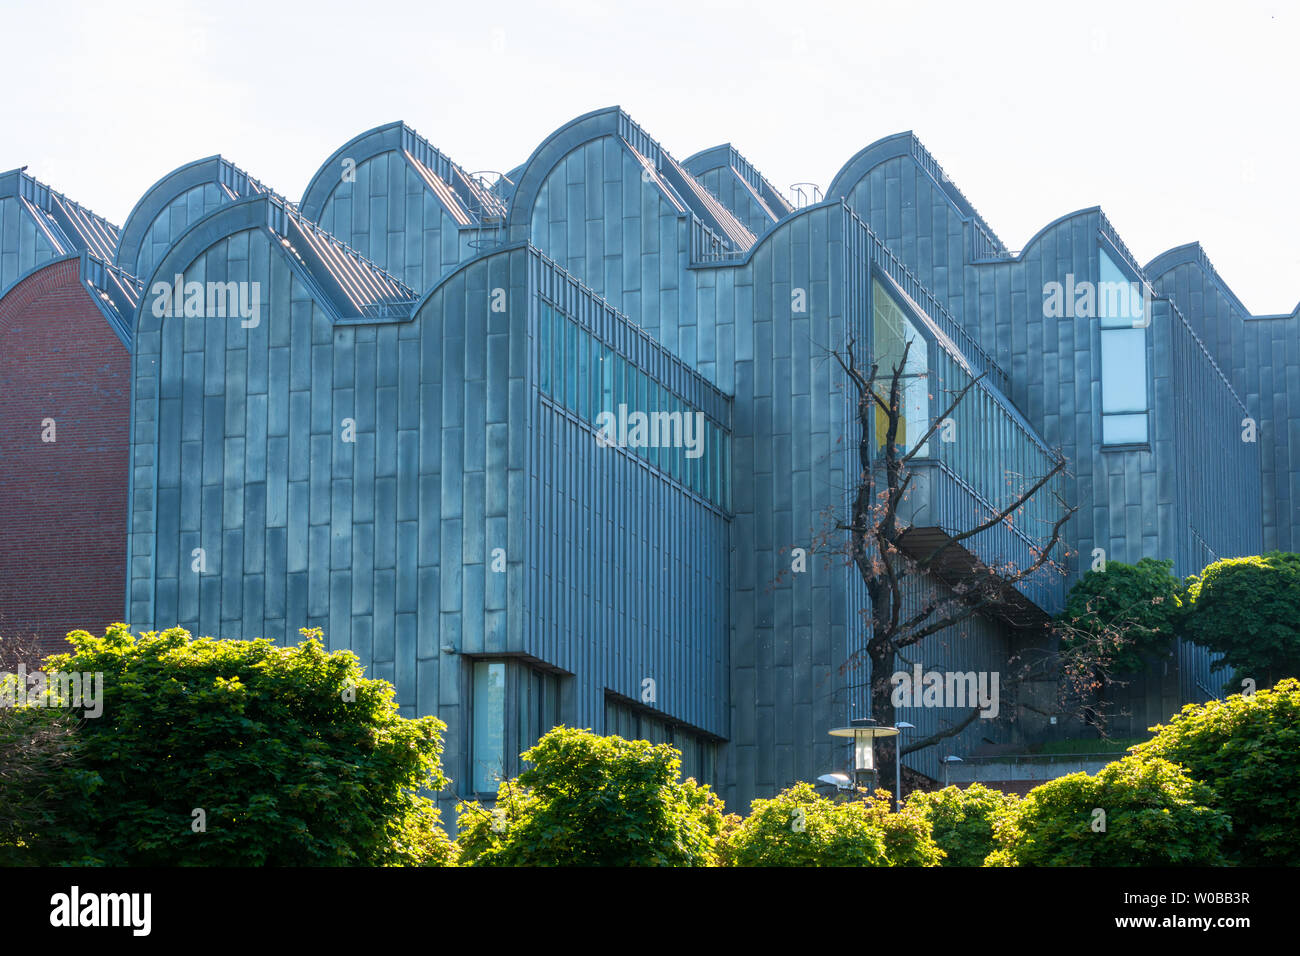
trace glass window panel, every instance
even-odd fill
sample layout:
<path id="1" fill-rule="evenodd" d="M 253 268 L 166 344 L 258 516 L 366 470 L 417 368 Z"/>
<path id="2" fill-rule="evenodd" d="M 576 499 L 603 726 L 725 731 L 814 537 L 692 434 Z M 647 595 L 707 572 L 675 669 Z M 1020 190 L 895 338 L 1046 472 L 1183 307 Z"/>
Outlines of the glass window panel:
<path id="1" fill-rule="evenodd" d="M 473 672 L 473 732 L 472 741 L 473 785 L 476 792 L 495 793 L 498 788 L 498 780 L 504 776 L 505 680 L 506 663 L 501 661 L 476 661 Z"/>
<path id="2" fill-rule="evenodd" d="M 576 410 L 578 367 L 577 362 L 578 340 L 578 330 L 576 325 L 566 319 L 565 351 L 564 404 L 569 410 Z"/>
<path id="3" fill-rule="evenodd" d="M 1102 384 L 1102 413 L 1146 411 L 1147 406 L 1145 329 L 1105 329 L 1101 334 Z"/>
<path id="4" fill-rule="evenodd" d="M 577 393 L 574 409 L 582 420 L 589 420 L 588 398 L 590 390 L 590 338 L 582 328 L 575 326 L 577 333 L 578 374 L 576 383 Z"/>
<path id="5" fill-rule="evenodd" d="M 929 379 L 925 376 L 905 379 L 903 397 L 907 430 L 906 436 L 900 436 L 900 444 L 910 450 L 914 442 L 923 436 L 929 425 Z M 918 453 L 918 457 L 924 456 L 930 444 L 927 440 L 925 449 Z"/>
<path id="6" fill-rule="evenodd" d="M 1148 439 L 1147 418 L 1146 413 L 1141 414 L 1103 415 L 1103 444 L 1113 444 L 1145 443 Z"/>
<path id="7" fill-rule="evenodd" d="M 705 438 L 705 481 L 705 497 L 712 502 L 718 495 L 718 437 L 710 420 L 705 425 L 705 434 L 701 437 Z"/>
<path id="8" fill-rule="evenodd" d="M 657 382 L 649 379 L 648 383 L 647 406 L 647 412 L 649 433 L 648 459 L 653 466 L 659 467 L 660 461 L 660 446 L 671 440 L 671 434 L 665 434 L 657 417 L 659 409 L 660 389 Z"/>
<path id="9" fill-rule="evenodd" d="M 731 483 L 730 456 L 731 452 L 730 441 L 730 436 L 724 432 L 722 439 L 723 451 L 720 466 L 722 470 L 723 489 L 721 500 L 723 507 L 730 511 L 731 501 Z"/>
<path id="10" fill-rule="evenodd" d="M 701 465 L 702 458 L 688 458 L 686 461 L 686 478 L 695 494 L 701 494 L 705 493 L 705 471 Z"/>
<path id="11" fill-rule="evenodd" d="M 632 409 L 645 415 L 648 405 L 648 378 L 642 370 L 634 367 L 633 372 L 635 379 L 635 395 Z M 638 448 L 636 450 L 638 455 L 644 459 L 648 457 L 647 442 L 649 438 L 649 423 L 646 421 Z"/>
<path id="12" fill-rule="evenodd" d="M 562 406 L 564 402 L 564 383 L 565 365 L 564 360 L 566 319 L 556 311 L 553 315 L 551 334 L 553 362 L 551 372 L 551 395 Z"/>
<path id="13" fill-rule="evenodd" d="M 599 411 L 610 411 L 617 414 L 617 409 L 615 405 L 613 396 L 615 364 L 613 353 L 607 347 L 602 347 L 602 394 Z"/>
<path id="14" fill-rule="evenodd" d="M 1126 275 L 1104 249 L 1099 249 L 1100 267 L 1099 271 L 1100 279 L 1096 292 L 1095 313 L 1098 317 L 1102 328 L 1131 328 L 1136 324 L 1144 324 L 1144 305 L 1141 294 L 1141 286 Z"/>
<path id="15" fill-rule="evenodd" d="M 539 387 L 544 394 L 549 394 L 550 386 L 550 336 L 551 314 L 550 309 L 544 305 L 539 309 L 539 342 L 538 347 L 539 363 Z"/>
<path id="16" fill-rule="evenodd" d="M 620 405 L 625 405 L 627 401 L 626 390 L 626 364 L 621 355 L 614 354 L 613 359 L 614 366 L 612 383 L 613 393 L 613 406 L 610 410 L 618 415 Z"/>
<path id="17" fill-rule="evenodd" d="M 904 374 L 919 374 L 927 369 L 927 342 L 920 335 L 902 308 L 878 280 L 873 279 L 873 302 L 874 360 L 879 364 L 881 377 L 887 382 L 892 375 L 893 370 L 901 361 L 905 342 L 912 342 Z"/>
<path id="18" fill-rule="evenodd" d="M 712 500 L 716 503 L 722 503 L 724 482 L 723 459 L 723 446 L 725 438 L 721 430 L 715 426 L 711 426 L 713 437 L 713 469 L 714 479 Z"/>

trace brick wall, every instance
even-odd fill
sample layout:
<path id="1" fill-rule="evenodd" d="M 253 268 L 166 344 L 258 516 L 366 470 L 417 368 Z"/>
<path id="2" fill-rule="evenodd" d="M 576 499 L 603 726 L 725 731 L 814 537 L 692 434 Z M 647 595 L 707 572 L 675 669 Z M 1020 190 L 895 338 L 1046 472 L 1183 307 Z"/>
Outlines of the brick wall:
<path id="1" fill-rule="evenodd" d="M 33 631 L 51 650 L 62 649 L 65 632 L 80 627 L 101 634 L 105 625 L 124 618 L 130 369 L 130 356 L 80 282 L 78 259 L 56 262 L 29 275 L 0 300 L 0 634 Z M 54 442 L 42 441 L 44 419 L 54 419 Z"/>

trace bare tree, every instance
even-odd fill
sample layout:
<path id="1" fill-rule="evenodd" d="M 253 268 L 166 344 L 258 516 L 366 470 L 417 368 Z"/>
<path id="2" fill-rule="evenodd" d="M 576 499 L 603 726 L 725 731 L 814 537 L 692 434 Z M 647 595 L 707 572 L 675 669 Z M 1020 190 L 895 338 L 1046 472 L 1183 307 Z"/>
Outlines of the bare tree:
<path id="1" fill-rule="evenodd" d="M 949 533 L 937 547 L 918 546 L 919 537 L 910 541 L 905 505 L 913 478 L 912 460 L 983 376 L 977 376 L 957 390 L 942 413 L 934 417 L 927 430 L 905 452 L 898 442 L 902 412 L 902 377 L 912 342 L 905 342 L 900 359 L 890 373 L 884 395 L 878 382 L 878 364 L 859 366 L 852 338 L 844 351 L 831 351 L 856 393 L 858 457 L 860 468 L 847 520 L 835 520 L 833 530 L 863 583 L 870 602 L 870 635 L 865 649 L 871 672 L 870 695 L 872 717 L 884 725 L 896 720 L 891 679 L 898 653 L 977 615 L 995 611 L 1016 597 L 1015 586 L 1046 567 L 1062 571 L 1050 556 L 1061 541 L 1062 530 L 1074 511 L 1050 484 L 1067 466 L 1059 450 L 1050 456 L 1051 467 L 974 526 Z M 999 526 L 1013 527 L 1027 505 L 1040 494 L 1051 494 L 1061 509 L 1049 532 L 1030 550 L 1031 560 L 1019 567 L 1006 562 L 992 567 L 978 560 L 956 580 L 944 560 L 977 536 Z M 1008 662 L 1013 684 L 1053 667 L 1050 655 L 1018 655 Z M 946 728 L 903 747 L 904 754 L 923 750 L 959 733 L 977 719 L 978 706 Z M 883 739 L 876 753 L 882 781 L 893 781 L 897 737 Z M 873 450 L 872 420 L 878 413 L 886 428 L 881 453 Z"/>

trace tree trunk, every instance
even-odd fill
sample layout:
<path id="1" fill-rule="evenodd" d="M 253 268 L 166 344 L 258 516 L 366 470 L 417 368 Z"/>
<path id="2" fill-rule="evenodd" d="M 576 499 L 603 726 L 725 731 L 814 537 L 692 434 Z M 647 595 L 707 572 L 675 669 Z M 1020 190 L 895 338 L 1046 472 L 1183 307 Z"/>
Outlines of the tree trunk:
<path id="1" fill-rule="evenodd" d="M 892 645 L 885 641 L 883 647 L 874 642 L 868 647 L 868 654 L 871 665 L 871 716 L 880 726 L 894 726 L 895 712 L 892 693 L 893 687 L 890 678 L 893 672 L 895 655 Z M 875 760 L 878 773 L 877 786 L 890 791 L 897 803 L 902 795 L 894 793 L 899 736 L 877 738 L 875 742 Z"/>

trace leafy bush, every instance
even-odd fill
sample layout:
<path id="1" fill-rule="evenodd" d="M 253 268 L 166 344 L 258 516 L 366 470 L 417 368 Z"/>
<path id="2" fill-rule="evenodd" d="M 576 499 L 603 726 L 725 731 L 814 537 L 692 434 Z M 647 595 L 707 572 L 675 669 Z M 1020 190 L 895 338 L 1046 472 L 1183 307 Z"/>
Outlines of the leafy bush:
<path id="1" fill-rule="evenodd" d="M 24 706 L 0 706 L 0 867 L 46 863 L 46 858 L 35 849 L 43 837 L 47 851 L 61 845 L 69 853 L 69 840 L 76 835 L 63 832 L 63 827 L 74 818 L 81 801 L 70 802 L 68 792 L 56 798 L 55 781 L 62 775 L 78 774 L 77 780 L 87 782 L 86 775 L 76 770 L 74 749 L 77 717 L 67 710 Z"/>
<path id="2" fill-rule="evenodd" d="M 1167 724 L 1155 727 L 1155 737 L 1134 749 L 1134 759 L 1163 759 L 1179 763 L 1195 779 L 1212 787 L 1219 798 L 1215 805 L 1232 817 L 1233 831 L 1227 850 L 1237 861 L 1249 865 L 1300 865 L 1300 822 L 1300 680 L 1290 679 L 1279 682 L 1275 688 L 1186 707 Z"/>
<path id="3" fill-rule="evenodd" d="M 1219 560 L 1206 567 L 1198 579 L 1193 579 L 1186 594 L 1189 610 L 1184 627 L 1185 635 L 1194 642 L 1224 654 L 1217 666 L 1234 668 L 1241 676 L 1253 678 L 1259 686 L 1270 686 L 1283 677 L 1300 677 L 1300 554 L 1273 552 L 1264 555 Z"/>
<path id="4" fill-rule="evenodd" d="M 943 854 L 932 838 L 928 824 L 918 811 L 906 805 L 901 813 L 891 813 L 889 794 L 884 791 L 839 803 L 817 794 L 810 783 L 798 783 L 770 799 L 754 800 L 749 817 L 727 828 L 721 840 L 720 856 L 726 864 L 736 866 L 938 866 Z"/>
<path id="5" fill-rule="evenodd" d="M 722 804 L 714 792 L 691 779 L 679 782 L 680 754 L 674 747 L 560 726 L 549 731 L 535 746 L 520 756 L 533 765 L 514 781 L 502 781 L 494 808 L 489 809 L 474 801 L 457 804 L 461 864 L 480 866 L 707 866 L 716 863 L 714 844 L 723 823 Z"/>
<path id="6" fill-rule="evenodd" d="M 1080 772 L 1052 780 L 1033 789 L 1013 810 L 995 822 L 995 833 L 998 847 L 985 862 L 991 866 L 1121 866 L 1220 865 L 1226 862 L 1221 849 L 1232 827 L 1227 815 L 1207 805 L 1215 799 L 1212 789 L 1191 779 L 1182 768 L 1163 760 L 1138 760 L 1128 756 L 1107 766 L 1094 776 Z M 1097 810 L 1104 811 L 1104 830 L 1100 830 Z"/>
<path id="7" fill-rule="evenodd" d="M 418 788 L 439 789 L 447 784 L 439 765 L 444 725 L 435 718 L 401 719 L 388 682 L 364 679 L 358 660 L 348 651 L 328 653 L 313 630 L 298 647 L 278 647 L 269 640 L 233 641 L 194 639 L 181 628 L 134 637 L 119 623 L 99 639 L 81 630 L 69 635 L 75 652 L 48 659 L 48 670 L 103 673 L 103 716 L 83 721 L 77 735 L 76 765 L 89 779 L 60 774 L 60 790 L 88 792 L 75 821 L 76 862 L 116 865 L 390 865 L 446 862 L 451 843 L 438 828 L 436 807 Z M 37 839 L 46 858 L 62 847 Z"/>
<path id="8" fill-rule="evenodd" d="M 1062 650 L 1068 655 L 1084 654 L 1097 660 L 1107 672 L 1130 673 L 1144 668 L 1144 656 L 1168 654 L 1183 611 L 1180 600 L 1181 582 L 1172 573 L 1172 561 L 1143 558 L 1134 565 L 1108 561 L 1104 571 L 1089 571 L 1070 588 L 1064 611 L 1057 617 L 1057 625 L 1062 634 Z"/>
<path id="9" fill-rule="evenodd" d="M 914 791 L 907 800 L 907 808 L 916 810 L 930 826 L 936 843 L 945 853 L 944 866 L 979 867 L 994 848 L 994 826 L 998 819 L 1013 811 L 1020 799 L 1015 795 L 988 788 L 977 782 L 964 789 L 952 786 L 934 792 Z"/>

